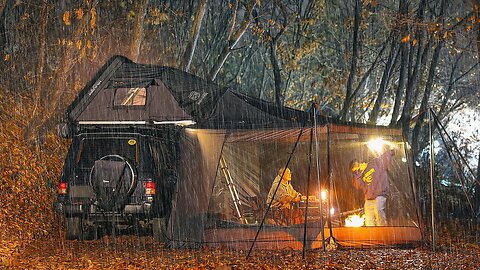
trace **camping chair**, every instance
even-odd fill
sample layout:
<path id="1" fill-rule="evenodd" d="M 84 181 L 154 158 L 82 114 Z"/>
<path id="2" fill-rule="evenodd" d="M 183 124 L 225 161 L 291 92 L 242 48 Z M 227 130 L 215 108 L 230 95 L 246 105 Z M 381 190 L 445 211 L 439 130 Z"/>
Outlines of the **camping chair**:
<path id="1" fill-rule="evenodd" d="M 266 217 L 268 221 L 267 223 L 272 225 L 287 226 L 291 224 L 289 217 L 285 212 L 290 210 L 284 210 L 279 208 L 273 207 L 271 207 Z"/>

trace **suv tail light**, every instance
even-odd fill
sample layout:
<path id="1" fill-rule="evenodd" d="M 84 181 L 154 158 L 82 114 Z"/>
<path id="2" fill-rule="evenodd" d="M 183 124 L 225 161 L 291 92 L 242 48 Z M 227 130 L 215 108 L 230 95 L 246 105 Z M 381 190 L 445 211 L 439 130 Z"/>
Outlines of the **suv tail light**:
<path id="1" fill-rule="evenodd" d="M 67 183 L 65 182 L 59 182 L 58 187 L 58 194 L 63 195 L 67 194 Z"/>
<path id="2" fill-rule="evenodd" d="M 145 183 L 145 194 L 148 195 L 154 195 L 156 194 L 156 190 L 155 183 L 150 181 L 146 182 Z"/>

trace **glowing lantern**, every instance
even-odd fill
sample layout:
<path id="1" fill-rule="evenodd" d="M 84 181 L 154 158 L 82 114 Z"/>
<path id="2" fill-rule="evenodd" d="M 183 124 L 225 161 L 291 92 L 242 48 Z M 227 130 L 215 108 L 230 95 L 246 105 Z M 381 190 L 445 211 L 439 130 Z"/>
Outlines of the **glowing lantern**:
<path id="1" fill-rule="evenodd" d="M 370 150 L 375 153 L 379 155 L 383 153 L 385 149 L 386 146 L 389 146 L 389 148 L 394 148 L 395 146 L 395 144 L 391 142 L 384 140 L 380 138 L 376 138 L 378 139 L 373 139 L 369 141 L 368 141 L 367 145 Z"/>
<path id="2" fill-rule="evenodd" d="M 322 190 L 321 193 L 321 198 L 322 200 L 326 200 L 327 198 L 327 191 L 326 190 Z"/>
<path id="3" fill-rule="evenodd" d="M 375 153 L 380 154 L 382 153 L 383 148 L 386 143 L 383 139 L 377 138 L 379 139 L 374 139 L 369 141 L 367 144 L 368 148 Z"/>
<path id="4" fill-rule="evenodd" d="M 360 215 L 355 214 L 348 216 L 345 220 L 345 226 L 348 227 L 360 227 L 364 225 L 365 215 L 360 216 Z"/>

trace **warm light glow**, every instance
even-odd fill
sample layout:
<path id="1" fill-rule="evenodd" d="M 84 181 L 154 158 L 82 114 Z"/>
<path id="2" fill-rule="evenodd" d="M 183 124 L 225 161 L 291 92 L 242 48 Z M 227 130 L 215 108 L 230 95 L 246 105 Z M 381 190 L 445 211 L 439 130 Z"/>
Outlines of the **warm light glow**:
<path id="1" fill-rule="evenodd" d="M 367 143 L 368 148 L 373 152 L 379 155 L 383 153 L 385 149 L 386 144 L 387 145 L 391 148 L 395 148 L 395 144 L 391 142 L 384 140 L 380 138 L 376 138 L 369 141 Z"/>
<path id="2" fill-rule="evenodd" d="M 367 145 L 369 149 L 375 153 L 379 154 L 382 153 L 383 150 L 386 143 L 383 139 L 379 138 L 375 139 L 373 139 L 368 142 Z"/>
<path id="3" fill-rule="evenodd" d="M 364 215 L 360 216 L 360 215 L 355 214 L 348 216 L 345 220 L 345 227 L 360 227 L 364 225 L 365 216 Z"/>
<path id="4" fill-rule="evenodd" d="M 335 214 L 335 211 L 333 207 L 330 209 L 330 214 L 333 215 Z"/>
<path id="5" fill-rule="evenodd" d="M 327 190 L 322 190 L 321 193 L 321 198 L 322 200 L 326 200 L 327 198 Z"/>

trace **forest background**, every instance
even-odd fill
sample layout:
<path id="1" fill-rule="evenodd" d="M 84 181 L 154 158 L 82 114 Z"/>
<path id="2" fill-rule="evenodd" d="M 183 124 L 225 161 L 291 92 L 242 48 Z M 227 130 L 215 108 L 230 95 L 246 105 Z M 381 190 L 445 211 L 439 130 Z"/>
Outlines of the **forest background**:
<path id="1" fill-rule="evenodd" d="M 479 142 L 480 62 L 480 0 L 420 0 L 416 1 L 370 0 L 143 0 L 136 1 L 108 0 L 42 0 L 30 1 L 0 0 L 0 238 L 32 239 L 58 235 L 61 222 L 53 211 L 56 188 L 69 142 L 56 136 L 56 124 L 61 122 L 65 109 L 104 62 L 113 55 L 124 55 L 136 62 L 176 67 L 240 92 L 290 107 L 305 110 L 316 100 L 322 113 L 342 120 L 399 127 L 405 130 L 416 161 L 416 186 L 424 216 L 430 217 L 429 141 L 427 112 L 433 112 L 442 126 L 434 126 L 435 152 L 435 200 L 438 220 L 478 219 L 480 206 Z M 479 242 L 478 230 L 473 241 Z M 441 133 L 444 126 L 449 136 Z"/>

